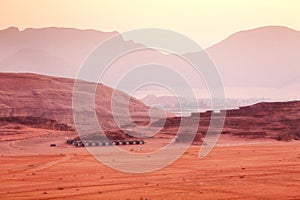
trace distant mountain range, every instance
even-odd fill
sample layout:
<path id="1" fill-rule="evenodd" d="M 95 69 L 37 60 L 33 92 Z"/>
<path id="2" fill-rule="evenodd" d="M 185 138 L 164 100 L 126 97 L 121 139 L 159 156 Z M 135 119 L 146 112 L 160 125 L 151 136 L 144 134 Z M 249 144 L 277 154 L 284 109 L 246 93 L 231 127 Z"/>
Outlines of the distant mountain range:
<path id="1" fill-rule="evenodd" d="M 29 28 L 22 31 L 15 27 L 11 27 L 0 31 L 0 71 L 27 72 L 66 77 L 75 77 L 76 74 L 79 67 L 91 50 L 98 44 L 104 40 L 118 33 L 116 32 L 104 32 L 92 30 L 81 30 L 70 28 L 55 28 L 55 27 L 36 29 Z"/>
<path id="2" fill-rule="evenodd" d="M 225 87 L 230 88 L 239 88 L 239 93 L 249 94 L 248 89 L 255 88 L 253 96 L 264 97 L 268 92 L 275 96 L 283 96 L 299 98 L 295 91 L 300 89 L 300 32 L 286 27 L 278 26 L 268 26 L 255 29 L 242 31 L 234 34 L 222 41 L 205 50 L 215 64 L 221 75 L 224 82 Z M 120 33 L 114 32 L 104 32 L 92 30 L 80 30 L 69 28 L 49 28 L 33 29 L 29 28 L 21 31 L 14 27 L 0 31 L 0 71 L 23 72 L 29 72 L 64 77 L 76 77 L 79 67 L 91 51 L 101 42 Z M 184 76 L 189 77 L 191 81 L 196 81 L 192 79 L 193 73 L 185 71 L 185 64 L 178 61 L 171 55 L 167 55 L 156 52 L 151 52 L 151 56 L 145 57 L 138 55 L 134 55 L 123 62 L 115 64 L 115 68 L 111 71 L 108 79 L 103 81 L 107 85 L 113 87 L 112 79 L 117 79 L 118 74 L 126 69 L 125 62 L 129 65 L 133 63 L 144 63 L 154 58 L 154 59 L 178 68 L 182 67 Z M 230 90 L 228 88 L 227 94 L 231 95 Z M 196 55 L 200 52 L 190 53 Z M 204 85 L 199 83 L 199 88 Z M 161 75 L 166 77 L 166 73 Z M 125 41 L 123 45 L 127 45 Z"/>
<path id="3" fill-rule="evenodd" d="M 236 33 L 230 36 L 226 39 L 215 45 L 207 49 L 207 52 L 220 71 L 226 86 L 240 86 L 263 87 L 283 87 L 294 84 L 300 84 L 300 58 L 299 54 L 300 50 L 300 32 L 286 27 L 276 26 L 268 26 Z"/>
<path id="4" fill-rule="evenodd" d="M 201 112 L 205 111 L 212 110 L 212 103 L 210 98 L 202 98 L 198 99 L 179 97 L 178 98 L 174 96 L 162 96 L 148 95 L 141 99 L 140 100 L 149 106 L 153 106 L 160 107 L 175 114 L 179 116 L 189 116 L 193 112 Z M 237 99 L 227 98 L 226 101 L 226 109 L 235 109 L 243 106 L 252 105 L 259 102 L 265 102 L 270 101 L 269 99 L 259 98 L 253 98 Z"/>

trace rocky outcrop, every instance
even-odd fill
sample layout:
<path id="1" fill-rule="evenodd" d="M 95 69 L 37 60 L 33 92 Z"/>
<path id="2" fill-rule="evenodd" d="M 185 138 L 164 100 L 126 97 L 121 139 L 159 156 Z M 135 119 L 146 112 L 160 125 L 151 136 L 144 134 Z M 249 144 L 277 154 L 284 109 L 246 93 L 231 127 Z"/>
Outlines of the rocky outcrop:
<path id="1" fill-rule="evenodd" d="M 275 102 L 269 103 L 265 102 L 239 108 L 239 109 L 228 110 L 227 109 L 225 123 L 221 134 L 227 134 L 248 139 L 257 139 L 259 138 L 274 139 L 282 141 L 300 140 L 300 101 L 291 101 L 287 102 Z M 199 142 L 206 135 L 212 114 L 211 110 L 203 113 L 194 113 L 189 117 L 181 118 L 177 117 L 168 119 L 164 125 L 162 120 L 152 124 L 154 126 L 164 126 L 161 132 L 167 134 L 173 131 L 174 135 L 182 120 L 183 119 L 191 124 L 199 122 L 198 132 L 194 142 Z M 196 117 L 200 115 L 200 121 L 197 122 Z M 218 114 L 216 114 L 217 118 Z"/>
<path id="2" fill-rule="evenodd" d="M 30 74 L 0 73 L 0 117 L 35 117 L 55 120 L 59 123 L 63 123 L 68 125 L 74 127 L 73 117 L 72 98 L 74 79 L 61 78 Z M 140 124 L 148 124 L 150 119 L 148 113 L 149 109 L 150 108 L 138 100 L 120 91 L 114 90 L 102 84 L 98 84 L 95 94 L 95 109 L 99 122 L 104 130 L 115 130 L 119 129 L 118 125 L 116 124 L 112 114 L 111 101 L 113 91 L 117 97 L 117 109 L 129 109 L 133 123 Z M 84 105 L 83 107 L 82 114 L 88 118 L 89 112 L 88 110 L 84 110 Z M 130 99 L 129 104 L 125 100 Z M 90 84 L 92 83 L 86 82 L 84 84 Z M 119 115 L 123 115 L 120 111 Z M 165 112 L 157 109 L 160 112 Z"/>
<path id="3" fill-rule="evenodd" d="M 16 124 L 16 127 L 15 125 L 14 129 L 19 129 L 20 126 L 17 125 L 21 125 L 22 125 L 33 128 L 39 128 L 53 130 L 66 131 L 71 130 L 69 131 L 74 131 L 71 127 L 66 125 L 67 124 L 59 123 L 55 120 L 48 119 L 37 117 L 1 117 L 0 120 L 0 125 L 1 127 L 5 126 L 9 124 Z"/>

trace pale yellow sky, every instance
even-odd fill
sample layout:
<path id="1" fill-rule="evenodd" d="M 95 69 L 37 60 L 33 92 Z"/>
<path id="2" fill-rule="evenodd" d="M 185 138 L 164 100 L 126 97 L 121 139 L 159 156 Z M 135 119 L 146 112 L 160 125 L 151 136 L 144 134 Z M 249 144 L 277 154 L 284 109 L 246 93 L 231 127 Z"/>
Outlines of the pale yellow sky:
<path id="1" fill-rule="evenodd" d="M 168 29 L 180 32 L 193 39 L 203 47 L 207 47 L 224 39 L 231 34 L 241 30 L 249 29 L 269 25 L 279 25 L 286 26 L 300 31 L 300 0 L 246 0 L 173 0 L 84 0 L 0 0 L 0 30 L 12 26 L 16 26 L 22 29 L 29 27 L 47 27 L 51 26 L 66 27 L 71 27 L 83 29 L 95 29 L 105 31 L 116 31 L 121 32 L 128 31 L 133 29 L 151 27 Z"/>

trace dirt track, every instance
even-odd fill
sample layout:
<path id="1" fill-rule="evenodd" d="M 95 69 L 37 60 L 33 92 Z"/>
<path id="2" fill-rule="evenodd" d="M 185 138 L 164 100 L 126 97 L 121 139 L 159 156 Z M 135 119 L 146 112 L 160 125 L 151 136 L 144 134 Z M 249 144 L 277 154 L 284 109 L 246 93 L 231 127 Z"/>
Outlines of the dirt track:
<path id="1" fill-rule="evenodd" d="M 0 179 L 0 199 L 60 199 L 64 198 L 81 199 L 198 199 L 300 199 L 300 142 L 260 142 L 248 144 L 246 142 L 226 145 L 226 141 L 214 149 L 206 158 L 200 160 L 197 156 L 199 147 L 193 146 L 181 158 L 171 165 L 161 170 L 152 173 L 142 174 L 132 174 L 119 172 L 105 166 L 97 161 L 82 148 L 73 148 L 60 144 L 55 149 L 45 145 L 38 154 L 33 152 L 27 155 L 18 153 L 13 154 L 11 149 L 6 150 L 0 159 L 1 172 Z M 14 143 L 14 147 L 19 146 L 20 150 L 28 151 L 27 143 L 24 141 L 20 143 Z M 0 144 L 3 150 L 7 143 Z"/>

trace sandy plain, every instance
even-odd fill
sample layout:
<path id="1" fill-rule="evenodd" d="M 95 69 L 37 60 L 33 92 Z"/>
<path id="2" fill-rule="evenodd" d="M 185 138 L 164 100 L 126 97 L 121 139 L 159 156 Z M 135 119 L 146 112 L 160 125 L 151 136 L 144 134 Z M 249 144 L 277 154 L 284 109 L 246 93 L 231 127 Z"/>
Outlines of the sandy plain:
<path id="1" fill-rule="evenodd" d="M 221 137 L 217 145 L 209 155 L 202 159 L 197 158 L 200 146 L 193 145 L 176 161 L 163 169 L 149 173 L 136 174 L 122 172 L 108 167 L 98 161 L 84 148 L 78 148 L 65 144 L 66 132 L 61 132 L 36 129 L 32 136 L 11 139 L 7 137 L 2 139 L 0 146 L 1 155 L 0 160 L 0 199 L 130 199 L 135 200 L 148 199 L 300 199 L 300 141 L 282 142 L 271 140 L 244 140 L 225 135 Z M 123 148 L 134 153 L 142 153 L 153 151 L 169 142 L 167 139 L 147 139 L 145 145 L 135 146 L 124 146 Z M 50 147 L 50 143 L 56 143 L 57 147 Z M 93 147 L 97 148 L 108 148 L 106 147 Z"/>

